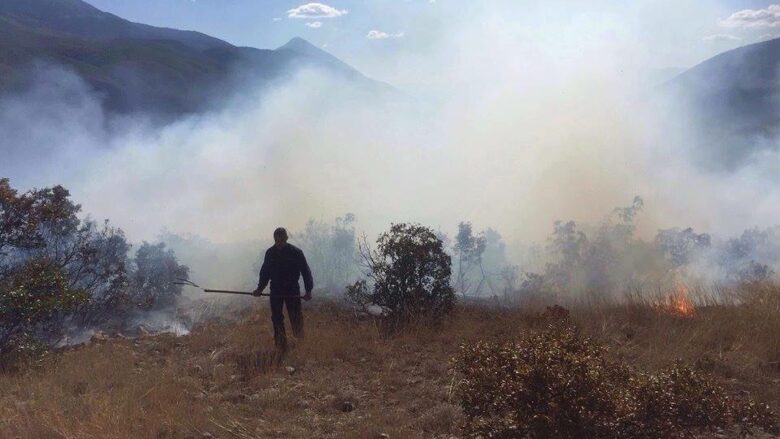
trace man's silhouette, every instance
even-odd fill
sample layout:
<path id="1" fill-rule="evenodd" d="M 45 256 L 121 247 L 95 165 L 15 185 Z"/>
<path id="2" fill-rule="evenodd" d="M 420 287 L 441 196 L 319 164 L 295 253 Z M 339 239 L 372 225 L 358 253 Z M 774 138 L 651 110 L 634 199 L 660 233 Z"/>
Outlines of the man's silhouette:
<path id="1" fill-rule="evenodd" d="M 303 338 L 303 320 L 299 281 L 302 274 L 306 293 L 302 298 L 308 302 L 311 298 L 311 292 L 313 288 L 313 280 L 311 272 L 302 250 L 288 243 L 288 236 L 286 230 L 280 227 L 274 231 L 275 244 L 266 251 L 263 264 L 260 273 L 259 283 L 255 295 L 260 295 L 270 281 L 270 300 L 275 343 L 276 347 L 283 350 L 287 348 L 283 310 L 283 306 L 286 305 L 293 333 L 296 338 Z"/>

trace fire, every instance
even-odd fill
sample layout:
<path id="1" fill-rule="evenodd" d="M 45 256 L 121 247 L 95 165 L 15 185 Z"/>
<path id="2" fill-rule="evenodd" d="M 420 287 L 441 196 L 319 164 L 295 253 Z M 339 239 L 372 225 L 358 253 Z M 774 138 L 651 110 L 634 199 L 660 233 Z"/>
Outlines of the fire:
<path id="1" fill-rule="evenodd" d="M 696 313 L 695 308 L 689 297 L 688 287 L 683 283 L 677 283 L 676 287 L 669 294 L 665 299 L 665 303 L 662 304 L 661 308 L 665 311 L 671 314 L 683 317 L 693 317 Z"/>

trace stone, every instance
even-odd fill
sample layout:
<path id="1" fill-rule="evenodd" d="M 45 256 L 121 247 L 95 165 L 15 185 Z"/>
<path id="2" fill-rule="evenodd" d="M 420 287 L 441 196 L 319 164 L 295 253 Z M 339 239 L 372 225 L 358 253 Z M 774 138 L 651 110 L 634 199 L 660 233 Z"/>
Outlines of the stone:
<path id="1" fill-rule="evenodd" d="M 355 410 L 355 405 L 350 401 L 343 401 L 340 405 L 340 407 L 341 411 L 346 413 L 351 412 Z"/>

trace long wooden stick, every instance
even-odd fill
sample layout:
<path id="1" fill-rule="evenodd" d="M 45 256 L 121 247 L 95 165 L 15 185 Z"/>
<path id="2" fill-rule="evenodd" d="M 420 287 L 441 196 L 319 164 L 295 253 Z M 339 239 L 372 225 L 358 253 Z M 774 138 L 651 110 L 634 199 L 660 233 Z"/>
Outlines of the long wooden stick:
<path id="1" fill-rule="evenodd" d="M 177 278 L 177 282 L 172 282 L 177 285 L 189 286 L 197 288 L 207 293 L 219 293 L 223 294 L 244 295 L 248 295 L 255 296 L 254 292 L 238 291 L 226 290 L 206 289 L 192 282 L 187 279 Z M 293 299 L 298 298 L 302 298 L 305 296 L 297 295 L 277 295 L 265 293 L 262 293 L 257 296 L 269 297 L 286 298 Z"/>
<path id="2" fill-rule="evenodd" d="M 225 290 L 221 290 L 203 289 L 204 292 L 209 293 L 236 294 L 234 295 L 249 295 L 254 296 L 254 292 L 237 291 Z M 262 293 L 258 296 L 268 297 L 289 298 L 301 298 L 304 296 L 296 295 L 275 295 L 266 293 Z"/>

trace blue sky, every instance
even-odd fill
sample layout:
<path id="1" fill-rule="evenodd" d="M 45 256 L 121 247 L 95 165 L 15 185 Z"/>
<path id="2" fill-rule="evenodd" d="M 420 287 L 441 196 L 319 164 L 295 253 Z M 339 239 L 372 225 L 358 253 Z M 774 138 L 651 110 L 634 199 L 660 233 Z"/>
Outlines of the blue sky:
<path id="1" fill-rule="evenodd" d="M 234 44 L 264 48 L 276 48 L 295 36 L 300 36 L 322 47 L 368 74 L 389 81 L 401 81 L 398 63 L 428 57 L 434 52 L 439 52 L 441 42 L 451 38 L 450 47 L 455 46 L 460 34 L 478 37 L 479 33 L 465 31 L 488 27 L 504 26 L 507 33 L 517 32 L 518 38 L 541 38 L 549 41 L 552 33 L 566 33 L 573 22 L 578 32 L 595 32 L 597 38 L 613 38 L 626 44 L 625 50 L 641 54 L 643 68 L 655 69 L 689 67 L 724 50 L 780 35 L 780 5 L 777 10 L 777 22 L 729 20 L 736 12 L 748 9 L 755 13 L 747 18 L 764 17 L 771 7 L 772 2 L 751 0 L 700 0 L 684 2 L 665 0 L 634 0 L 630 2 L 610 0 L 593 0 L 586 2 L 573 0 L 531 1 L 509 0 L 320 0 L 334 12 L 331 17 L 295 18 L 289 11 L 307 4 L 307 1 L 271 0 L 90 0 L 95 6 L 129 19 L 155 25 L 200 31 L 226 40 Z M 530 28 L 537 29 L 536 37 L 523 30 Z"/>

